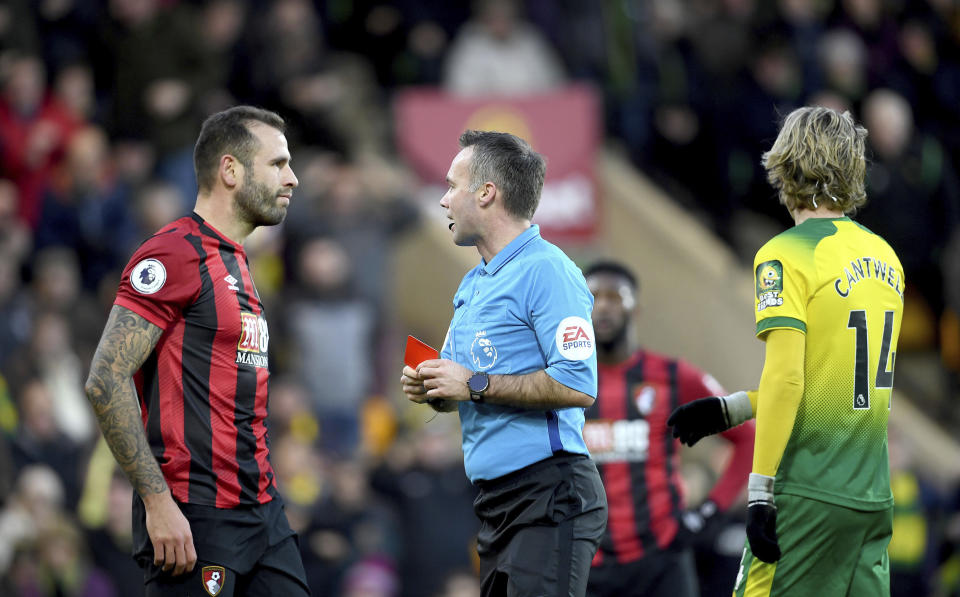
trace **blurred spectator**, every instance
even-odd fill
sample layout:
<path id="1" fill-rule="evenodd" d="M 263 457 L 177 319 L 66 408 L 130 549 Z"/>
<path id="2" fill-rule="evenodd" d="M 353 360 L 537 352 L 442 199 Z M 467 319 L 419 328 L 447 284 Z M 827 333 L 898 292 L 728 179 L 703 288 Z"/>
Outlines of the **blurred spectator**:
<path id="1" fill-rule="evenodd" d="M 401 524 L 402 546 L 400 568 L 403 597 L 430 597 L 441 591 L 450 571 L 471 568 L 475 554 L 475 539 L 479 524 L 471 513 L 477 489 L 463 476 L 458 431 L 448 418 L 437 418 L 396 443 L 383 464 L 375 470 L 372 481 L 375 489 L 388 497 L 397 507 Z"/>
<path id="2" fill-rule="evenodd" d="M 762 244 L 751 241 L 756 233 L 756 223 L 748 219 L 744 224 L 742 216 L 747 209 L 752 214 L 760 214 L 774 226 L 785 227 L 792 225 L 792 220 L 779 203 L 771 200 L 771 190 L 758 158 L 776 135 L 778 123 L 782 117 L 803 104 L 804 83 L 801 64 L 792 47 L 774 37 L 755 42 L 742 83 L 737 86 L 737 96 L 727 105 L 721 108 L 714 126 L 717 136 L 722 142 L 720 171 L 723 191 L 707 195 L 706 206 L 713 206 L 712 213 L 716 232 L 730 243 L 744 259 L 749 259 Z M 729 197 L 726 202 L 714 200 L 717 193 L 726 193 Z M 733 208 L 725 213 L 718 213 L 717 206 Z"/>
<path id="3" fill-rule="evenodd" d="M 481 597 L 480 584 L 475 574 L 469 571 L 456 571 L 448 575 L 441 592 L 435 593 L 435 597 Z"/>
<path id="4" fill-rule="evenodd" d="M 12 439 L 19 422 L 19 417 L 14 403 L 5 379 L 0 376 L 0 509 L 8 503 L 16 476 L 12 452 Z M 4 568 L 0 564 L 0 577 Z"/>
<path id="5" fill-rule="evenodd" d="M 390 561 L 380 557 L 364 558 L 350 567 L 345 576 L 343 587 L 340 592 L 341 597 L 394 597 L 399 594 L 399 585 L 395 568 Z"/>
<path id="6" fill-rule="evenodd" d="M 339 536 L 309 538 L 306 533 L 312 524 L 312 517 L 325 493 L 329 492 L 329 464 L 310 442 L 306 442 L 288 432 L 280 432 L 272 446 L 273 463 L 277 478 L 277 485 L 284 497 L 286 513 L 292 529 L 299 534 L 299 546 L 309 585 L 314 594 L 334 594 L 345 566 L 344 559 L 348 550 L 347 542 Z"/>
<path id="7" fill-rule="evenodd" d="M 841 26 L 852 31 L 863 41 L 866 52 L 867 69 L 871 82 L 875 85 L 885 80 L 897 57 L 897 26 L 883 0 L 841 0 L 840 4 L 843 9 L 838 20 Z"/>
<path id="8" fill-rule="evenodd" d="M 19 192 L 14 183 L 7 179 L 0 179 L 0 250 L 14 263 L 19 266 L 31 250 L 32 246 L 32 232 L 18 213 L 19 207 Z"/>
<path id="9" fill-rule="evenodd" d="M 312 443 L 306 442 L 290 433 L 278 434 L 275 451 L 277 455 L 276 462 L 278 485 L 282 490 L 292 527 L 302 536 L 303 531 L 310 522 L 312 511 L 328 491 L 329 464 Z"/>
<path id="10" fill-rule="evenodd" d="M 899 33 L 900 60 L 895 70 L 889 75 L 890 85 L 905 97 L 913 107 L 918 127 L 925 133 L 938 137 L 946 147 L 955 167 L 960 167 L 960 113 L 957 108 L 960 103 L 960 56 L 956 47 L 937 37 L 936 25 L 944 26 L 942 21 L 917 18 L 908 20 L 902 24 Z"/>
<path id="11" fill-rule="evenodd" d="M 708 169 L 714 168 L 718 162 L 702 93 L 705 77 L 696 58 L 691 36 L 693 26 L 690 8 L 685 4 L 659 0 L 649 4 L 647 18 L 641 22 L 643 28 L 638 39 L 633 39 L 632 32 L 619 30 L 614 32 L 623 39 L 620 45 L 637 46 L 635 56 L 622 49 L 619 58 L 610 55 L 611 69 L 618 65 L 618 70 L 609 74 L 608 101 L 615 131 L 621 131 L 634 160 L 648 170 L 655 180 L 688 205 L 703 205 L 710 214 L 730 214 L 724 197 L 711 196 L 712 176 L 688 177 L 689 163 L 697 163 Z"/>
<path id="12" fill-rule="evenodd" d="M 17 400 L 21 416 L 21 426 L 13 440 L 13 459 L 18 470 L 22 470 L 31 465 L 45 465 L 57 474 L 66 505 L 71 509 L 79 500 L 81 464 L 85 455 L 77 442 L 64 433 L 59 427 L 55 401 L 46 385 L 39 380 L 30 380 L 21 388 Z"/>
<path id="13" fill-rule="evenodd" d="M 809 93 L 822 87 L 821 72 L 818 64 L 817 49 L 818 42 L 824 32 L 827 15 L 830 8 L 828 4 L 814 0 L 777 0 L 778 9 L 775 22 L 770 29 L 779 37 L 789 43 L 800 62 L 805 92 Z"/>
<path id="14" fill-rule="evenodd" d="M 39 57 L 26 54 L 8 56 L 0 74 L 3 80 L 0 101 L 0 164 L 5 175 L 16 184 L 19 196 L 19 214 L 30 226 L 35 226 L 39 218 L 42 192 L 51 174 L 63 155 L 67 142 L 80 123 L 66 107 L 49 93 L 46 87 L 46 67 Z"/>
<path id="15" fill-rule="evenodd" d="M 51 247 L 36 253 L 31 264 L 31 285 L 30 289 L 34 312 L 51 311 L 65 314 L 76 308 L 78 303 L 82 298 L 81 276 L 78 262 L 74 251 L 61 247 Z"/>
<path id="16" fill-rule="evenodd" d="M 28 346 L 11 359 L 8 369 L 11 383 L 14 388 L 24 389 L 39 381 L 46 390 L 46 400 L 52 400 L 51 409 L 56 422 L 55 427 L 74 442 L 81 444 L 91 439 L 95 431 L 92 415 L 82 390 L 83 378 L 85 364 L 74 349 L 70 322 L 64 314 L 53 311 L 41 311 L 34 316 Z M 68 486 L 72 500 L 76 499 L 75 486 Z"/>
<path id="17" fill-rule="evenodd" d="M 904 317 L 906 321 L 909 315 L 906 309 L 929 313 L 933 319 L 931 325 L 935 328 L 944 307 L 944 291 L 940 266 L 941 254 L 960 219 L 960 199 L 956 174 L 941 144 L 933 137 L 915 131 L 912 108 L 900 95 L 889 90 L 878 90 L 871 93 L 864 102 L 863 119 L 869 133 L 867 140 L 874 156 L 868 175 L 867 188 L 868 202 L 859 218 L 862 223 L 885 238 L 900 256 L 908 282 Z M 914 330 L 904 325 L 904 339 L 910 340 Z M 930 343 L 932 339 L 912 343 Z M 904 342 L 903 348 L 910 346 L 910 342 Z"/>
<path id="18" fill-rule="evenodd" d="M 248 88 L 237 92 L 244 98 L 277 110 L 287 116 L 293 144 L 302 143 L 330 148 L 353 154 L 368 150 L 383 151 L 386 140 L 387 127 L 371 68 L 364 59 L 356 55 L 331 51 L 325 46 L 320 18 L 309 0 L 278 0 L 267 5 L 263 13 L 251 17 L 251 31 L 244 37 L 243 70 Z"/>
<path id="19" fill-rule="evenodd" d="M 133 249 L 140 240 L 129 212 L 130 196 L 128 188 L 114 176 L 108 141 L 104 132 L 98 127 L 88 126 L 75 132 L 67 147 L 67 156 L 62 170 L 53 180 L 45 194 L 35 239 L 37 251 L 54 245 L 74 249 L 79 260 L 85 289 L 94 289 L 102 278 L 110 272 L 121 270 Z"/>
<path id="20" fill-rule="evenodd" d="M 910 448 L 896 432 L 889 435 L 889 446 L 891 477 L 891 487 L 894 499 L 893 516 L 893 535 L 889 545 L 891 597 L 915 597 L 929 595 L 933 587 L 932 580 L 938 554 L 939 533 L 937 527 L 941 500 L 935 489 L 916 472 Z"/>
<path id="21" fill-rule="evenodd" d="M 940 565 L 937 572 L 936 578 L 939 594 L 951 597 L 960 597 L 960 486 L 955 484 L 947 501 L 946 515 L 943 531 L 944 536 L 940 551 Z"/>
<path id="22" fill-rule="evenodd" d="M 97 102 L 93 71 L 90 65 L 84 62 L 76 61 L 63 66 L 56 73 L 53 84 L 53 94 L 78 121 L 85 122 L 99 122 L 103 121 L 103 115 Z"/>
<path id="23" fill-rule="evenodd" d="M 141 241 L 152 235 L 168 223 L 181 217 L 187 213 L 183 207 L 186 202 L 178 187 L 161 181 L 151 181 L 143 185 L 137 192 L 133 201 L 134 218 L 137 224 L 137 242 Z"/>
<path id="24" fill-rule="evenodd" d="M 54 72 L 68 64 L 88 58 L 91 37 L 103 12 L 103 2 L 86 0 L 40 0 L 31 3 L 33 10 L 33 18 L 39 37 L 43 59 Z"/>
<path id="25" fill-rule="evenodd" d="M 350 256 L 338 242 L 329 238 L 317 237 L 302 245 L 297 256 L 297 279 L 285 303 L 285 327 L 293 348 L 293 370 L 309 391 L 313 409 L 322 427 L 320 440 L 324 448 L 346 456 L 353 453 L 359 442 L 359 411 L 363 400 L 369 392 L 373 373 L 373 334 L 376 315 L 372 305 L 357 298 L 349 286 L 354 272 Z"/>
<path id="26" fill-rule="evenodd" d="M 8 371 L 8 361 L 27 341 L 29 337 L 31 324 L 29 312 L 25 303 L 25 293 L 21 291 L 20 264 L 8 251 L 0 250 L 0 338 L 4 338 L 0 345 L 0 371 Z"/>
<path id="27" fill-rule="evenodd" d="M 867 63 L 866 49 L 863 40 L 849 30 L 835 29 L 824 34 L 820 39 L 818 49 L 820 68 L 823 74 L 825 88 L 841 96 L 852 105 L 857 106 L 868 90 Z"/>
<path id="28" fill-rule="evenodd" d="M 420 221 L 420 212 L 408 193 L 415 186 L 408 173 L 371 154 L 366 154 L 356 161 L 344 160 L 330 154 L 319 154 L 308 158 L 308 163 L 300 170 L 302 198 L 291 206 L 291 215 L 286 224 L 286 261 L 292 264 L 302 245 L 319 237 L 332 239 L 344 249 L 348 258 L 349 278 L 344 289 L 351 298 L 362 301 L 372 310 L 373 320 L 367 366 L 372 367 L 367 392 L 382 392 L 390 354 L 388 348 L 395 339 L 389 335 L 393 303 L 390 299 L 391 271 L 389 256 L 398 237 L 414 227 Z M 297 266 L 290 264 L 288 272 L 297 272 Z"/>
<path id="29" fill-rule="evenodd" d="M 37 52 L 39 48 L 39 40 L 33 13 L 31 9 L 32 0 L 8 0 L 0 5 L 0 52 L 12 49 L 27 52 Z"/>
<path id="30" fill-rule="evenodd" d="M 143 572 L 130 556 L 133 550 L 132 529 L 132 514 L 133 491 L 128 480 L 119 470 L 115 470 L 110 479 L 106 503 L 106 518 L 103 526 L 87 531 L 86 542 L 94 565 L 105 573 L 110 579 L 118 594 L 124 597 L 133 597 L 144 594 Z M 114 466 L 115 462 L 111 459 L 109 465 Z"/>
<path id="31" fill-rule="evenodd" d="M 22 579 L 19 589 L 19 597 L 115 597 L 120 594 L 105 573 L 93 566 L 89 560 L 89 553 L 83 544 L 83 537 L 75 523 L 65 516 L 57 516 L 44 521 L 38 534 L 33 556 L 36 560 L 35 574 Z"/>
<path id="32" fill-rule="evenodd" d="M 388 586 L 395 586 L 395 562 L 397 558 L 397 533 L 395 515 L 391 508 L 370 491 L 366 469 L 357 460 L 346 459 L 329 465 L 329 486 L 322 496 L 309 510 L 309 521 L 301 533 L 301 548 L 309 582 L 314 593 L 320 595 L 345 595 L 352 591 L 370 587 L 368 581 L 375 580 L 378 585 L 388 579 Z M 350 593 L 360 596 L 363 592 Z"/>
<path id="33" fill-rule="evenodd" d="M 204 33 L 202 40 L 213 61 L 211 69 L 212 80 L 208 91 L 200 100 L 201 112 L 208 115 L 225 109 L 236 102 L 230 90 L 242 84 L 240 80 L 246 75 L 241 68 L 238 54 L 242 34 L 247 22 L 249 10 L 247 3 L 240 0 L 212 0 L 205 3 L 202 9 L 201 26 Z"/>
<path id="34" fill-rule="evenodd" d="M 153 174 L 156 161 L 156 152 L 153 146 L 144 141 L 131 139 L 117 139 L 112 142 L 113 152 L 113 161 L 115 165 L 117 177 L 132 188 L 136 188 L 148 182 Z M 181 187 L 177 186 L 179 196 L 184 197 L 181 207 L 181 213 L 187 213 L 193 206 L 183 194 L 185 192 Z"/>
<path id="35" fill-rule="evenodd" d="M 193 143 L 203 117 L 199 104 L 214 80 L 212 57 L 203 44 L 199 18 L 185 3 L 166 3 L 159 0 L 109 0 L 109 18 L 97 37 L 100 43 L 94 62 L 99 86 L 110 91 L 109 130 L 115 137 L 149 141 L 156 151 L 158 175 L 179 187 L 190 203 L 196 195 L 192 158 Z"/>
<path id="36" fill-rule="evenodd" d="M 444 86 L 453 93 L 472 96 L 519 95 L 546 91 L 559 87 L 565 78 L 559 59 L 540 33 L 520 18 L 520 3 L 516 0 L 477 0 L 474 17 L 463 26 L 454 39 L 444 69 Z"/>
<path id="37" fill-rule="evenodd" d="M 278 376 L 271 378 L 270 397 L 270 423 L 271 431 L 275 431 L 279 437 L 288 437 L 304 445 L 313 445 L 319 437 L 319 422 L 314 415 L 308 390 L 304 384 L 291 377 Z M 298 467 L 296 466 L 290 471 L 295 473 Z M 295 465 L 295 461 L 290 462 Z"/>
<path id="38" fill-rule="evenodd" d="M 62 510 L 64 501 L 63 486 L 57 474 L 45 465 L 30 465 L 21 470 L 16 479 L 14 491 L 9 500 L 0 511 L 0 576 L 9 571 L 17 552 L 34 541 L 38 536 L 40 525 L 45 521 L 56 519 Z"/>
<path id="39" fill-rule="evenodd" d="M 291 206 L 293 218 L 286 224 L 290 247 L 294 248 L 316 236 L 328 236 L 340 243 L 350 257 L 352 274 L 351 287 L 357 296 L 381 309 L 386 307 L 390 268 L 387 257 L 395 238 L 419 222 L 420 214 L 408 193 L 413 186 L 408 174 L 371 154 L 366 154 L 356 161 L 344 160 L 313 168 L 308 165 L 303 174 L 303 200 Z"/>
<path id="40" fill-rule="evenodd" d="M 395 53 L 384 53 L 375 51 L 376 45 L 370 43 L 365 45 L 366 54 L 372 61 L 383 84 L 389 87 L 407 84 L 440 85 L 442 78 L 444 61 L 449 49 L 449 45 L 458 28 L 469 17 L 469 4 L 465 2 L 448 2 L 444 0 L 402 0 L 393 4 L 397 6 L 402 20 L 400 30 L 389 35 L 399 47 Z M 379 39 L 384 36 L 374 28 L 368 35 Z M 380 54 L 378 59 L 370 54 Z"/>

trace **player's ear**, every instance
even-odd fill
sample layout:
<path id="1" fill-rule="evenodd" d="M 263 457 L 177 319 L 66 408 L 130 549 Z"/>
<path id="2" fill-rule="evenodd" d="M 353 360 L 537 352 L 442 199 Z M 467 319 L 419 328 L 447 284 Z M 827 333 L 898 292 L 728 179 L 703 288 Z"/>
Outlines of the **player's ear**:
<path id="1" fill-rule="evenodd" d="M 476 193 L 480 207 L 486 207 L 492 204 L 494 200 L 498 195 L 498 189 L 494 183 L 487 181 L 480 186 Z"/>
<path id="2" fill-rule="evenodd" d="M 244 175 L 243 164 L 233 156 L 229 154 L 221 155 L 218 174 L 221 181 L 227 189 L 232 189 L 238 186 Z"/>

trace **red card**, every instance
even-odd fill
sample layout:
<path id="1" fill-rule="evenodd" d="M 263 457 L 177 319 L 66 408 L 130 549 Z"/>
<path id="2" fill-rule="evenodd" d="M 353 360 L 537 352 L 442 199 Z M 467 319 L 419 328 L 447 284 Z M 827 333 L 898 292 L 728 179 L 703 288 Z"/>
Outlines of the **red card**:
<path id="1" fill-rule="evenodd" d="M 411 335 L 408 335 L 405 352 L 404 359 L 405 364 L 415 369 L 421 363 L 427 360 L 438 359 L 439 355 L 438 351 L 420 340 Z"/>

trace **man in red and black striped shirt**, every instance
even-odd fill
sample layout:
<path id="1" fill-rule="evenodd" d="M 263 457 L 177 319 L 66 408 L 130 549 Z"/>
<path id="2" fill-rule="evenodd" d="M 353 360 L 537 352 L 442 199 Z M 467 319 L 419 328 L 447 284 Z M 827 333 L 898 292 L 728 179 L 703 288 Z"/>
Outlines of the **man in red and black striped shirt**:
<path id="1" fill-rule="evenodd" d="M 283 120 L 272 112 L 240 105 L 209 117 L 204 123 L 193 154 L 199 190 L 194 213 L 166 225 L 137 249 L 124 271 L 117 296 L 92 363 L 86 389 L 105 438 L 135 488 L 134 555 L 144 568 L 147 596 L 217 595 L 222 596 L 310 595 L 296 541 L 285 516 L 270 462 L 266 420 L 268 397 L 268 327 L 241 242 L 258 226 L 279 224 L 284 219 L 297 179 L 291 168 Z"/>
<path id="2" fill-rule="evenodd" d="M 679 468 L 679 442 L 671 436 L 665 421 L 677 406 L 705 396 L 725 394 L 716 380 L 686 362 L 632 346 L 630 329 L 638 288 L 635 276 L 623 264 L 604 260 L 588 267 L 584 274 L 595 301 L 592 316 L 597 342 L 599 384 L 597 401 L 586 412 L 584 438 L 601 473 L 608 500 L 608 526 L 593 562 L 587 594 L 592 596 L 696 597 L 699 593 L 690 539 L 731 505 L 747 481 L 752 461 L 754 425 L 745 423 L 722 434 L 734 446 L 731 459 L 706 500 L 699 508 L 687 511 Z"/>

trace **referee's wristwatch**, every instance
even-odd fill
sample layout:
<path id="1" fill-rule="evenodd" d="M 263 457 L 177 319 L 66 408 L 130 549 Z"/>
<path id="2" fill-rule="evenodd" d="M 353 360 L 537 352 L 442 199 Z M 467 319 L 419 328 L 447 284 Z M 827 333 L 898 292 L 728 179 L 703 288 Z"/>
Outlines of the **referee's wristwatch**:
<path id="1" fill-rule="evenodd" d="M 476 403 L 480 403 L 484 401 L 484 395 L 489 387 L 489 378 L 487 373 L 480 371 L 478 371 L 473 373 L 467 382 L 471 401 Z"/>

